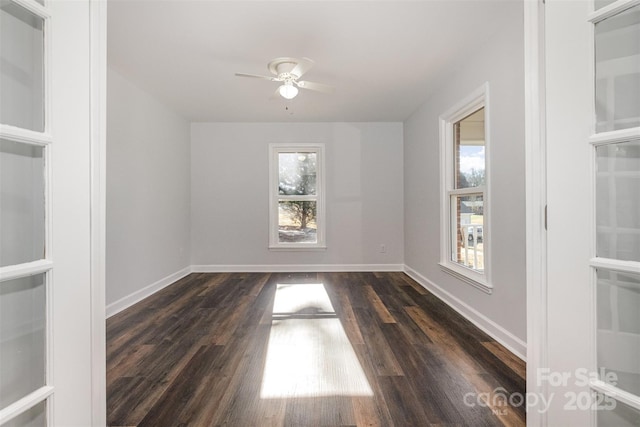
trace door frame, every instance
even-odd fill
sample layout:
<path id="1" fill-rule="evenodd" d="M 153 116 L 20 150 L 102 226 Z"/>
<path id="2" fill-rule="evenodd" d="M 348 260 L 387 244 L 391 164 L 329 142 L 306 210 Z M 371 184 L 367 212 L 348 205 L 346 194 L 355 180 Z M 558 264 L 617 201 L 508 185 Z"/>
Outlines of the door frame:
<path id="1" fill-rule="evenodd" d="M 106 409 L 106 301 L 105 293 L 106 275 L 105 271 L 106 257 L 106 161 L 107 61 L 107 2 L 102 0 L 90 1 L 90 122 L 90 205 L 91 275 L 91 377 L 91 420 L 93 426 L 107 426 Z"/>
<path id="2" fill-rule="evenodd" d="M 527 396 L 547 396 L 547 390 L 544 383 L 540 384 L 536 375 L 540 367 L 548 366 L 547 315 L 547 271 L 546 210 L 547 196 L 545 114 L 545 53 L 544 46 L 545 34 L 544 15 L 545 7 L 544 0 L 524 0 L 524 64 L 525 96 L 525 135 L 526 253 L 527 319 L 527 361 L 526 388 Z M 533 426 L 543 426 L 547 424 L 547 415 L 545 411 L 540 412 L 536 406 L 527 407 L 527 424 Z"/>

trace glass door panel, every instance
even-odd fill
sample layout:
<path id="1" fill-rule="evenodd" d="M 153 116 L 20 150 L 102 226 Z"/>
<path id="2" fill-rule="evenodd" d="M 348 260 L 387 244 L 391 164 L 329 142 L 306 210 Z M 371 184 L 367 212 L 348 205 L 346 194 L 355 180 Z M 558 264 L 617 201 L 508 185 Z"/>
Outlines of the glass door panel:
<path id="1" fill-rule="evenodd" d="M 597 262 L 595 270 L 596 320 L 596 360 L 600 381 L 608 384 L 592 383 L 596 391 L 606 393 L 608 401 L 599 410 L 596 418 L 599 426 L 613 426 L 640 425 L 640 300 L 640 140 L 627 130 L 640 128 L 640 25 L 640 5 L 619 1 L 614 4 L 617 12 L 610 16 L 606 12 L 594 20 L 594 34 L 595 64 L 594 71 L 595 103 L 595 132 L 608 134 L 600 135 L 595 147 L 596 173 L 595 186 L 596 252 Z M 599 4 L 597 0 L 594 5 L 597 12 Z M 629 393 L 624 399 L 619 394 Z"/>
<path id="2" fill-rule="evenodd" d="M 46 420 L 46 402 L 43 401 L 23 413 L 2 426 L 3 427 L 41 427 L 47 425 Z"/>
<path id="3" fill-rule="evenodd" d="M 607 401 L 603 395 L 598 394 L 597 402 L 604 402 L 597 412 L 597 422 L 599 426 L 628 427 L 637 427 L 640 423 L 640 411 L 621 402 L 617 401 L 612 402 L 611 400 Z M 615 407 L 610 407 L 614 404 L 615 402 Z"/>
<path id="4" fill-rule="evenodd" d="M 614 2 L 616 0 L 595 0 L 594 3 L 594 7 L 596 10 L 604 7 Z"/>
<path id="5" fill-rule="evenodd" d="M 44 165 L 43 148 L 0 139 L 0 267 L 24 263 L 45 258 L 45 204 Z"/>
<path id="6" fill-rule="evenodd" d="M 21 7 L 7 0 L 0 0 L 0 94 L 0 123 L 40 132 L 44 132 L 44 20 Z"/>
<path id="7" fill-rule="evenodd" d="M 602 370 L 602 379 L 622 390 L 635 394 L 640 396 L 640 309 L 640 275 L 599 269 L 597 273 L 597 354 L 598 368 Z"/>
<path id="8" fill-rule="evenodd" d="M 636 127 L 640 126 L 640 59 L 640 5 L 628 9 L 612 17 L 599 22 L 595 26 L 595 55 L 596 132 L 603 132 Z"/>
<path id="9" fill-rule="evenodd" d="M 46 65 L 45 40 L 49 33 L 48 14 L 43 0 L 25 0 L 19 3 L 8 0 L 0 0 L 0 124 L 18 129 L 4 128 L 0 142 L 0 268 L 2 275 L 0 282 L 0 410 L 2 426 L 45 426 L 52 413 L 50 395 L 54 392 L 47 369 L 52 347 L 48 326 L 51 314 L 48 309 L 48 297 L 51 286 L 49 270 L 52 264 L 46 249 L 47 234 L 48 201 L 45 193 L 50 184 L 47 180 L 49 166 L 45 160 L 52 140 L 44 134 L 46 118 L 45 85 L 49 71 Z M 7 411 L 1 411 L 21 400 L 18 413 L 15 406 Z M 25 143 L 24 135 L 33 143 Z M 42 260 L 46 262 L 31 263 Z"/>
<path id="10" fill-rule="evenodd" d="M 45 385 L 46 325 L 46 302 L 45 273 L 32 276 L 9 280 L 1 283 L 0 288 L 0 409 L 4 408 L 10 404 Z"/>
<path id="11" fill-rule="evenodd" d="M 596 147 L 597 176 L 596 181 L 596 215 L 597 229 L 596 244 L 598 257 L 629 261 L 640 261 L 640 140 L 623 142 Z"/>

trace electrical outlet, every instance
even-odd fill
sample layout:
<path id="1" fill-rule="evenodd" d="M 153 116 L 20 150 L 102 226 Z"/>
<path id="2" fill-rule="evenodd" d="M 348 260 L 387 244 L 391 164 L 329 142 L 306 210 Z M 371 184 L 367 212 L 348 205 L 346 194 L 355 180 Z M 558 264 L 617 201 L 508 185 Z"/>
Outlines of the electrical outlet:
<path id="1" fill-rule="evenodd" d="M 386 245 L 384 244 L 380 244 L 380 245 L 379 249 L 380 253 L 386 253 Z"/>

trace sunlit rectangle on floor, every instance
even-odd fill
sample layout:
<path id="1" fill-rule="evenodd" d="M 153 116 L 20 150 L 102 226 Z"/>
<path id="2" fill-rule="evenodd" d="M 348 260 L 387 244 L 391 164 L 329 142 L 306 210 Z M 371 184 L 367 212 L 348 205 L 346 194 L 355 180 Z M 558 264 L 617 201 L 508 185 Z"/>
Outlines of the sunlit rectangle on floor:
<path id="1" fill-rule="evenodd" d="M 261 398 L 321 397 L 326 396 L 373 396 L 372 391 L 357 357 L 327 294 L 323 284 L 278 284 L 274 301 L 273 316 L 261 390 Z"/>

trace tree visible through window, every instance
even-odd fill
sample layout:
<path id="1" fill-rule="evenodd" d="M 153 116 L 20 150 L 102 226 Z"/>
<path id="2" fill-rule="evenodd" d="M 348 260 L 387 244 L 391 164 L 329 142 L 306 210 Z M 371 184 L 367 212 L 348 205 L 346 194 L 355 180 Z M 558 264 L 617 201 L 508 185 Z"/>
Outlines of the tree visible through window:
<path id="1" fill-rule="evenodd" d="M 278 190 L 279 196 L 293 196 L 293 198 L 279 197 L 279 220 L 278 226 L 280 242 L 317 242 L 317 225 L 316 221 L 317 205 L 316 200 L 301 200 L 316 196 L 316 177 L 317 157 L 316 153 L 299 152 L 291 153 L 282 153 L 278 154 L 279 172 L 279 185 Z"/>
<path id="2" fill-rule="evenodd" d="M 317 145 L 309 146 L 290 146 L 273 144 L 271 148 L 272 193 L 277 185 L 277 195 L 271 194 L 272 204 L 271 238 L 270 247 L 317 247 L 323 244 L 323 234 L 320 229 L 322 222 L 318 215 L 322 208 L 321 189 L 322 191 L 321 178 L 322 147 Z"/>
<path id="3" fill-rule="evenodd" d="M 452 254 L 451 260 L 474 270 L 484 271 L 484 197 L 485 175 L 485 147 L 484 106 L 453 125 L 454 133 L 455 167 L 455 184 L 451 192 L 452 206 L 455 216 L 455 220 L 453 224 L 455 237 L 455 250 Z"/>

